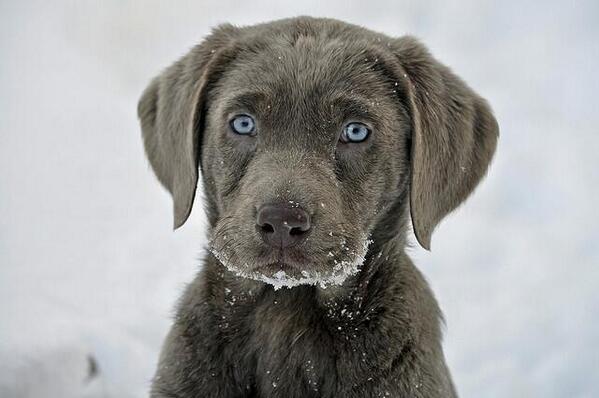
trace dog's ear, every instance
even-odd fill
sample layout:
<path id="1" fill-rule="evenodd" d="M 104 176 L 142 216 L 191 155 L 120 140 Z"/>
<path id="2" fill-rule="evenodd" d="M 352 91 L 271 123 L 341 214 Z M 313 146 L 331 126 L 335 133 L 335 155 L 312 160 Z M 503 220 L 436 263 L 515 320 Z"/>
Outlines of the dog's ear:
<path id="1" fill-rule="evenodd" d="M 487 102 L 473 91 L 448 68 L 434 59 L 423 45 L 414 38 L 408 36 L 397 39 L 393 44 L 393 51 L 401 67 L 408 106 L 412 121 L 411 176 L 410 207 L 414 232 L 421 246 L 430 250 L 431 235 L 440 220 L 467 198 L 484 175 L 495 151 L 498 134 L 498 125 Z"/>
<path id="2" fill-rule="evenodd" d="M 224 67 L 233 57 L 233 45 L 238 29 L 230 25 L 222 25 L 214 30 L 205 40 L 151 81 L 143 93 L 138 105 L 138 116 L 140 120 L 145 150 L 150 163 L 159 181 L 172 195 L 174 206 L 174 228 L 180 227 L 187 219 L 191 211 L 197 186 L 201 136 L 203 123 L 202 116 L 206 100 L 206 95 L 210 87 L 222 72 Z"/>

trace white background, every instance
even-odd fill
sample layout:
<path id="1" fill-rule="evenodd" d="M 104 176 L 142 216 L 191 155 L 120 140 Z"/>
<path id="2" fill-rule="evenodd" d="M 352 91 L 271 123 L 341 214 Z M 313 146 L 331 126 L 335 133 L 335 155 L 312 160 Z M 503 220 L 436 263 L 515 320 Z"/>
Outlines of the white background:
<path id="1" fill-rule="evenodd" d="M 599 209 L 599 111 L 598 107 L 599 3 L 595 1 L 450 1 L 361 1 L 243 2 L 226 0 L 193 2 L 115 1 L 1 1 L 0 6 L 0 397 L 145 397 L 176 298 L 197 270 L 205 242 L 203 208 L 197 205 L 188 224 L 173 234 L 170 196 L 159 187 L 144 157 L 135 108 L 140 93 L 151 78 L 194 45 L 217 23 L 247 24 L 301 14 L 335 17 L 393 35 L 412 34 L 420 37 L 435 54 L 491 102 L 502 130 L 498 152 L 487 178 L 466 205 L 447 218 L 434 236 L 431 254 L 415 247 L 409 250 L 436 293 L 447 319 L 445 346 L 447 358 L 461 397 L 599 397 Z M 88 354 L 97 358 L 100 375 L 86 383 Z"/>

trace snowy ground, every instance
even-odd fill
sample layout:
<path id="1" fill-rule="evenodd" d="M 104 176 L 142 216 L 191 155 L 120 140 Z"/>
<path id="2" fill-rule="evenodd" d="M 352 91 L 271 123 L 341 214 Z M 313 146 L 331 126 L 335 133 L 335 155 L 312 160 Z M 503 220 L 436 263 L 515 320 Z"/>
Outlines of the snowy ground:
<path id="1" fill-rule="evenodd" d="M 469 203 L 447 219 L 433 238 L 433 253 L 414 248 L 411 252 L 433 286 L 447 317 L 446 354 L 462 397 L 599 397 L 599 247 L 599 217 L 596 203 L 599 196 L 599 110 L 597 105 L 599 48 L 598 1 L 533 2 L 468 0 L 459 2 L 346 1 L 248 2 L 213 0 L 198 2 L 117 1 L 91 2 L 4 1 L 0 2 L 0 340 L 0 398 L 25 397 L 144 397 L 176 297 L 195 272 L 204 242 L 202 206 L 197 206 L 189 225 L 172 234 L 170 197 L 159 188 L 144 158 L 135 111 L 137 98 L 151 77 L 202 38 L 214 24 L 227 21 L 244 24 L 300 14 L 337 17 L 396 35 L 411 33 L 421 37 L 439 58 L 451 66 L 493 104 L 502 132 L 498 154 L 488 177 Z M 97 375 L 91 378 L 90 354 L 96 359 Z"/>

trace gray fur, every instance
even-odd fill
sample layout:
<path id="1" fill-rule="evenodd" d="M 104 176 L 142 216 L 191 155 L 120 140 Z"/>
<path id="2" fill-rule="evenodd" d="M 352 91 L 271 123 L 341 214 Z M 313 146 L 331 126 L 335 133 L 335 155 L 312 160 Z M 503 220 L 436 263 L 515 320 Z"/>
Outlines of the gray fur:
<path id="1" fill-rule="evenodd" d="M 152 387 L 152 397 L 449 397 L 456 396 L 441 348 L 440 310 L 426 282 L 404 252 L 410 216 L 418 242 L 427 249 L 435 226 L 468 196 L 485 173 L 495 149 L 499 129 L 488 105 L 447 68 L 438 62 L 412 37 L 391 38 L 341 21 L 300 17 L 247 27 L 222 26 L 152 82 L 140 100 L 139 113 L 147 155 L 160 182 L 172 193 L 176 228 L 184 223 L 191 209 L 200 167 L 203 173 L 211 252 L 205 255 L 202 271 L 187 289 L 179 305 L 174 324 L 165 343 Z M 300 204 L 311 215 L 313 227 L 304 243 L 284 251 L 266 249 L 255 229 L 256 208 L 265 203 L 289 202 Z M 264 282 L 238 276 L 260 273 L 272 278 L 275 271 L 264 264 L 289 264 L 288 272 L 333 276 L 337 265 L 358 262 L 368 236 L 372 242 L 358 271 L 338 286 L 301 286 L 276 290 Z M 344 121 L 362 120 L 372 126 L 373 136 L 363 144 L 337 145 Z M 251 113 L 259 124 L 257 137 L 236 136 L 228 130 L 228 119 L 235 113 Z"/>

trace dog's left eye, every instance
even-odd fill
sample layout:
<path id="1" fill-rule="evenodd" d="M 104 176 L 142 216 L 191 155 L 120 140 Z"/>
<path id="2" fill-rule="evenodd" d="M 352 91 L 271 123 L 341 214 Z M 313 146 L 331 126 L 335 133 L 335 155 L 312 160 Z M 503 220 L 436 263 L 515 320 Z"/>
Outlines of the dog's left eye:
<path id="1" fill-rule="evenodd" d="M 241 114 L 243 115 L 238 115 L 233 118 L 230 122 L 231 129 L 237 134 L 242 135 L 255 135 L 255 122 L 253 118 L 249 115 Z"/>
<path id="2" fill-rule="evenodd" d="M 362 142 L 366 140 L 370 134 L 370 129 L 366 125 L 362 123 L 352 122 L 345 126 L 340 137 L 340 141 L 346 143 L 358 143 Z"/>

